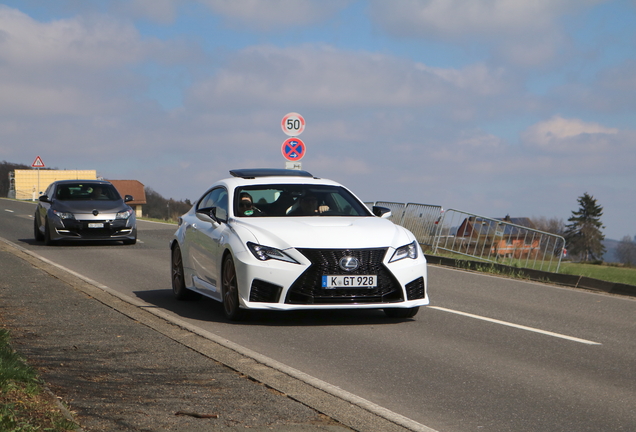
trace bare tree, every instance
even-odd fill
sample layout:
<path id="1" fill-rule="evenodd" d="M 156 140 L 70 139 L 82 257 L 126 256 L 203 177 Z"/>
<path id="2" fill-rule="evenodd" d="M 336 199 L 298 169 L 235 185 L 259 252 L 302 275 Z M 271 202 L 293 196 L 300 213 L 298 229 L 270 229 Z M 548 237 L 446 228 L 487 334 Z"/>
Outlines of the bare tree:
<path id="1" fill-rule="evenodd" d="M 630 236 L 624 236 L 618 245 L 615 252 L 618 259 L 622 264 L 629 266 L 636 264 L 636 244 Z"/>
<path id="2" fill-rule="evenodd" d="M 565 231 L 565 224 L 563 219 L 558 218 L 554 217 L 549 219 L 543 216 L 539 217 L 532 218 L 532 222 L 538 230 L 561 236 L 563 236 Z"/>

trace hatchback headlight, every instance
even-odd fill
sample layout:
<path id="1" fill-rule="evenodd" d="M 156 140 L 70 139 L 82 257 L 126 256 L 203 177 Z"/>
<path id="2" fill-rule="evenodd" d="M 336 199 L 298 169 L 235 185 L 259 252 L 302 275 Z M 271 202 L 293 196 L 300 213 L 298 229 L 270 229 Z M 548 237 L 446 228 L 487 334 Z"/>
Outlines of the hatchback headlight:
<path id="1" fill-rule="evenodd" d="M 298 264 L 298 262 L 294 259 L 281 250 L 275 248 L 259 245 L 248 241 L 247 245 L 249 249 L 255 257 L 261 261 L 266 261 L 272 259 Z"/>
<path id="2" fill-rule="evenodd" d="M 394 253 L 389 262 L 393 262 L 401 260 L 406 258 L 417 259 L 418 255 L 418 250 L 417 243 L 418 242 L 414 241 L 411 243 L 403 246 L 396 249 Z"/>
<path id="3" fill-rule="evenodd" d="M 58 217 L 63 220 L 68 219 L 74 219 L 74 217 L 73 213 L 67 212 L 62 212 L 55 210 L 53 210 L 53 213 Z"/>
<path id="4" fill-rule="evenodd" d="M 127 219 L 133 214 L 133 210 L 132 209 L 128 209 L 128 210 L 118 212 L 116 215 L 116 219 Z"/>

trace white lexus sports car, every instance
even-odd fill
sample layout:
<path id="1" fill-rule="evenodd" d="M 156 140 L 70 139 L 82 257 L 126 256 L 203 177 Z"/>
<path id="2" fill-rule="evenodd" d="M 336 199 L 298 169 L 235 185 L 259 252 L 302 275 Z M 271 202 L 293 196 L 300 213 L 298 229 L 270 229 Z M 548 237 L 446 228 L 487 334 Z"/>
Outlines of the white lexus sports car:
<path id="1" fill-rule="evenodd" d="M 375 206 L 371 211 L 350 191 L 334 181 L 317 178 L 305 171 L 280 169 L 243 169 L 230 171 L 232 177 L 214 183 L 179 220 L 179 226 L 170 243 L 173 292 L 177 299 L 190 299 L 204 295 L 223 303 L 225 315 L 229 320 L 239 320 L 250 309 L 278 310 L 367 308 L 384 310 L 388 317 L 409 318 L 415 316 L 421 306 L 428 305 L 426 260 L 412 232 L 387 220 L 389 209 Z"/>

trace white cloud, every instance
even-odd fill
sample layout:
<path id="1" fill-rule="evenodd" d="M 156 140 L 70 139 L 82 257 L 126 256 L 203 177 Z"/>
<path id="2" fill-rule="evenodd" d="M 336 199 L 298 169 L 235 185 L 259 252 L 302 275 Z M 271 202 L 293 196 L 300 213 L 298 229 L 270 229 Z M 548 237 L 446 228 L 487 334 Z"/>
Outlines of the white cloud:
<path id="1" fill-rule="evenodd" d="M 577 2 L 570 0 L 473 0 L 469 1 L 459 0 L 407 0 L 389 3 L 382 0 L 371 1 L 372 16 L 388 30 L 397 34 L 409 35 L 434 35 L 451 38 L 469 35 L 486 36 L 490 37 L 495 36 L 533 33 L 551 27 L 555 17 Z"/>
<path id="2" fill-rule="evenodd" d="M 324 46 L 305 45 L 300 47 L 280 48 L 269 46 L 257 46 L 246 49 L 236 55 L 215 75 L 196 84 L 190 89 L 188 102 L 198 109 L 212 109 L 220 103 L 231 108 L 249 101 L 253 106 L 290 105 L 294 104 L 340 110 L 347 108 L 369 109 L 379 107 L 447 109 L 451 106 L 458 107 L 472 106 L 476 97 L 492 97 L 514 86 L 501 70 L 490 70 L 483 65 L 470 66 L 460 70 L 435 68 L 386 55 L 363 52 L 347 52 Z"/>
<path id="3" fill-rule="evenodd" d="M 391 2 L 380 0 L 371 0 L 370 13 L 373 20 L 388 33 L 402 37 L 449 41 L 470 44 L 476 41 L 491 43 L 495 46 L 494 50 L 515 64 L 530 66 L 540 65 L 553 58 L 566 41 L 557 19 L 566 14 L 573 14 L 603 0 L 406 0 Z"/>
<path id="4" fill-rule="evenodd" d="M 171 23 L 175 20 L 177 5 L 182 2 L 178 0 L 121 0 L 115 4 L 114 8 L 119 8 L 125 13 L 129 13 L 133 16 L 142 16 L 154 21 L 166 24 Z"/>
<path id="5" fill-rule="evenodd" d="M 248 26 L 253 29 L 264 30 L 286 30 L 290 27 L 297 27 L 317 23 L 335 15 L 340 10 L 346 7 L 353 0 L 226 0 L 198 0 L 216 13 L 220 14 L 229 22 L 236 26 Z"/>
<path id="6" fill-rule="evenodd" d="M 44 65 L 51 67 L 70 64 L 84 68 L 97 69 L 122 65 L 139 57 L 142 48 L 138 32 L 134 27 L 106 18 L 88 20 L 80 18 L 64 19 L 43 23 L 37 21 L 17 10 L 0 5 L 0 55 L 4 61 L 25 68 L 40 67 Z"/>
<path id="7" fill-rule="evenodd" d="M 608 136 L 619 134 L 619 130 L 615 128 L 609 128 L 593 122 L 585 122 L 579 119 L 566 119 L 557 115 L 548 120 L 540 122 L 530 127 L 522 133 L 522 138 L 525 143 L 532 146 L 537 146 L 546 150 L 563 151 L 575 150 L 580 151 L 584 150 L 589 151 L 599 151 L 608 145 Z"/>
<path id="8" fill-rule="evenodd" d="M 25 114 L 36 115 L 84 115 L 121 112 L 130 101 L 146 91 L 147 81 L 133 69 L 141 66 L 146 62 L 168 63 L 185 59 L 194 50 L 172 42 L 165 43 L 152 39 L 143 39 L 132 24 L 101 15 L 93 15 L 89 18 L 78 16 L 71 18 L 40 22 L 17 10 L 0 5 L 0 112 L 12 116 Z"/>

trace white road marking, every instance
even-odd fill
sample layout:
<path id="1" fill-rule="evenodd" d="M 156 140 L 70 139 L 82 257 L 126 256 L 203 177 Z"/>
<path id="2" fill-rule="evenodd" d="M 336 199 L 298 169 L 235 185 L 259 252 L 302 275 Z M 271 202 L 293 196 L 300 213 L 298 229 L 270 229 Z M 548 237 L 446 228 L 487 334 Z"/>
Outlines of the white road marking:
<path id="1" fill-rule="evenodd" d="M 589 345 L 603 345 L 600 343 L 578 338 L 557 333 L 521 325 L 499 320 L 459 311 L 436 306 L 427 306 L 429 308 L 452 313 L 477 319 L 489 322 L 507 326 L 524 330 L 542 334 L 572 341 Z"/>

